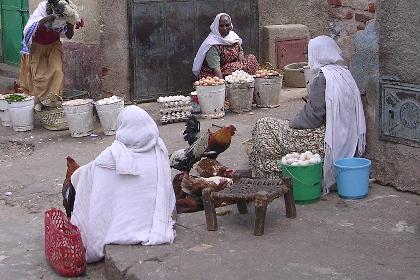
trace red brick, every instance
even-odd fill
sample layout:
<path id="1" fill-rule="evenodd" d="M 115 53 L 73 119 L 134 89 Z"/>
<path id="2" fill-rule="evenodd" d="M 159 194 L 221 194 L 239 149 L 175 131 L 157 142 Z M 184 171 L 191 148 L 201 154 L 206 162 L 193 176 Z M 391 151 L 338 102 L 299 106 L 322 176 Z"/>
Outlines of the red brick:
<path id="1" fill-rule="evenodd" d="M 366 26 L 365 23 L 361 22 L 359 22 L 357 26 L 357 30 L 360 31 L 360 30 L 364 30 Z"/>
<path id="2" fill-rule="evenodd" d="M 370 20 L 374 18 L 374 16 L 360 13 L 356 13 L 355 15 L 355 19 L 356 21 L 365 23 Z"/>
<path id="3" fill-rule="evenodd" d="M 371 2 L 373 3 L 369 3 L 368 6 L 368 11 L 371 13 L 375 13 L 376 11 L 376 7 L 375 2 Z"/>
<path id="4" fill-rule="evenodd" d="M 329 13 L 330 17 L 336 18 L 347 19 L 352 19 L 353 17 L 353 12 L 352 10 L 348 8 L 337 7 L 335 8 L 330 9 Z"/>
<path id="5" fill-rule="evenodd" d="M 327 0 L 327 3 L 330 5 L 338 6 L 342 6 L 342 4 L 341 0 Z"/>

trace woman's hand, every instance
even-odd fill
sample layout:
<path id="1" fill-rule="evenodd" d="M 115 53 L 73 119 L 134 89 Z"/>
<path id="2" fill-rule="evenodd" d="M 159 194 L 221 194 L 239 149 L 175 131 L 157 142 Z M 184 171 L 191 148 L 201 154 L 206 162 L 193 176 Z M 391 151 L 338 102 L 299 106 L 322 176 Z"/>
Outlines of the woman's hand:
<path id="1" fill-rule="evenodd" d="M 221 79 L 223 79 L 223 76 L 220 68 L 217 68 L 213 70 L 215 76 L 216 76 Z"/>
<path id="2" fill-rule="evenodd" d="M 243 64 L 245 63 L 245 60 L 244 53 L 245 52 L 241 51 L 238 56 L 238 61 Z"/>
<path id="3" fill-rule="evenodd" d="M 69 23 L 67 23 L 67 32 L 65 34 L 68 39 L 72 39 L 73 35 L 74 35 L 74 25 L 73 25 Z"/>
<path id="4" fill-rule="evenodd" d="M 49 15 L 43 18 L 39 21 L 39 24 L 42 25 L 48 22 L 53 22 L 57 17 L 56 15 L 52 14 L 50 15 Z"/>

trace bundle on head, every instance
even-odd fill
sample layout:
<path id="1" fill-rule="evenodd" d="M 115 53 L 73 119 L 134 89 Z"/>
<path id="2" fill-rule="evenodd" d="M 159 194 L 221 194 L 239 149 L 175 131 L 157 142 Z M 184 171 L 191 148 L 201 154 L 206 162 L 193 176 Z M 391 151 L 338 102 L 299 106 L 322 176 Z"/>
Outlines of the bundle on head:
<path id="1" fill-rule="evenodd" d="M 69 0 L 48 0 L 47 7 L 47 14 L 51 14 L 53 13 L 60 17 L 60 18 L 73 25 L 76 25 L 81 23 L 82 21 L 77 11 L 77 6 Z"/>

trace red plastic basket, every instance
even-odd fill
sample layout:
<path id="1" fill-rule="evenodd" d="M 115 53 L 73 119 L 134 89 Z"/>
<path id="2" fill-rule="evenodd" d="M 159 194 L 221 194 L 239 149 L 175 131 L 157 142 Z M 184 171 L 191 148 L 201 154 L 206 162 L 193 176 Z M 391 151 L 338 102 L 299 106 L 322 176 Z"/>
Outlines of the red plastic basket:
<path id="1" fill-rule="evenodd" d="M 55 208 L 45 211 L 45 254 L 47 259 L 56 272 L 63 276 L 68 277 L 78 276 L 86 272 L 86 260 L 85 251 L 79 229 L 74 225 L 72 225 L 66 216 L 61 210 Z"/>

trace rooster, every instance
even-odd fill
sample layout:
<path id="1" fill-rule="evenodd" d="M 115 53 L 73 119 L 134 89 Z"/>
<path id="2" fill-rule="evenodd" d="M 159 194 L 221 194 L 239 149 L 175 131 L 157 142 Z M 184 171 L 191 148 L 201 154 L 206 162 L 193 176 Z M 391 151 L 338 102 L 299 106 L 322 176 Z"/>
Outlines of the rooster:
<path id="1" fill-rule="evenodd" d="M 170 166 L 175 169 L 188 173 L 196 162 L 200 161 L 204 157 L 212 159 L 216 159 L 220 153 L 224 152 L 231 145 L 231 137 L 235 134 L 236 128 L 232 125 L 220 128 L 214 132 L 208 130 L 200 136 L 200 123 L 193 115 L 187 120 L 186 128 L 183 134 L 185 139 L 191 145 L 187 148 L 176 151 L 170 155 Z"/>
<path id="2" fill-rule="evenodd" d="M 75 170 L 79 168 L 80 167 L 76 162 L 74 159 L 69 156 L 66 158 L 67 162 L 67 168 L 66 177 L 63 183 L 62 193 L 63 199 L 63 205 L 66 211 L 67 217 L 70 218 L 73 210 L 76 192 L 74 187 L 71 182 L 71 177 Z"/>

